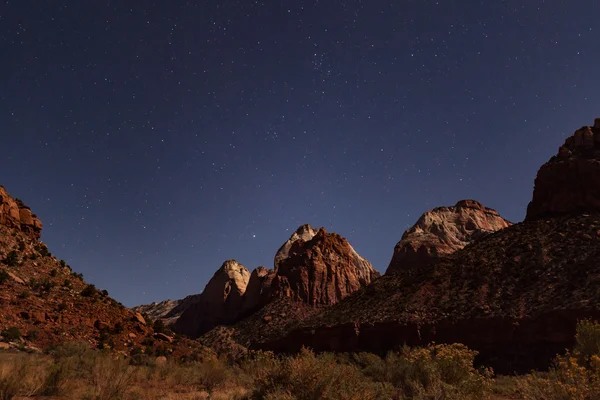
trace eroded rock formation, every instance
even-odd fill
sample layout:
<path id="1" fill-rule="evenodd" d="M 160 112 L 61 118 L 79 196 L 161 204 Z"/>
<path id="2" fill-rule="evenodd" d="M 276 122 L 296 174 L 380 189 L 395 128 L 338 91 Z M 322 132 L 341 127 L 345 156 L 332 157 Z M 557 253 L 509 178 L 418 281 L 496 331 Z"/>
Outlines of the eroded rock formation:
<path id="1" fill-rule="evenodd" d="M 380 275 L 368 261 L 358 255 L 346 239 L 335 233 L 327 233 L 324 228 L 320 228 L 310 240 L 306 241 L 300 238 L 292 242 L 288 252 L 288 257 L 279 262 L 277 272 L 271 287 L 271 297 L 288 297 L 305 303 L 312 306 L 334 304 L 358 289 L 369 284 L 374 279 Z"/>
<path id="2" fill-rule="evenodd" d="M 495 210 L 485 207 L 480 203 L 474 200 L 461 200 L 452 207 L 438 207 L 423 214 L 419 219 L 416 224 L 404 233 L 401 240 L 395 247 L 393 256 L 385 274 L 400 272 L 409 274 L 432 263 L 442 257 L 447 256 L 464 247 L 472 241 L 485 235 L 510 226 L 510 222 L 501 217 Z"/>
<path id="3" fill-rule="evenodd" d="M 554 156 L 546 163 L 540 169 L 535 180 L 535 187 L 532 200 L 528 206 L 526 219 L 532 219 L 547 216 L 600 211 L 600 118 L 597 118 L 593 127 L 585 126 L 576 131 L 573 135 L 567 138 L 565 142 L 559 149 L 558 154 Z"/>
<path id="4" fill-rule="evenodd" d="M 250 278 L 250 272 L 242 265 L 234 260 L 227 260 L 223 264 L 207 284 L 203 292 L 195 298 L 194 302 L 188 306 L 175 323 L 174 328 L 177 332 L 193 337 L 197 337 L 218 325 L 225 325 L 233 323 L 241 312 L 243 303 L 243 297 Z"/>
<path id="5" fill-rule="evenodd" d="M 42 224 L 35 214 L 32 214 L 31 209 L 18 199 L 13 199 L 1 185 L 0 187 L 0 224 L 4 225 L 12 229 L 16 229 L 25 233 L 29 236 L 35 239 L 39 239 L 41 234 Z"/>
<path id="6" fill-rule="evenodd" d="M 275 271 L 277 271 L 279 266 L 280 262 L 285 259 L 290 255 L 290 250 L 293 244 L 300 239 L 306 242 L 313 238 L 317 233 L 309 224 L 305 224 L 300 226 L 284 244 L 280 248 L 277 252 L 274 259 L 274 263 Z"/>

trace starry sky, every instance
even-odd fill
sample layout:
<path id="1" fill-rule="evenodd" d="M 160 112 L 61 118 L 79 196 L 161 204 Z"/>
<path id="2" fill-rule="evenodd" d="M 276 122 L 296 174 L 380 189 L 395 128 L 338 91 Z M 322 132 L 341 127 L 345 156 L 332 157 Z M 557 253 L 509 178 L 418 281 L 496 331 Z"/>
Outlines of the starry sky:
<path id="1" fill-rule="evenodd" d="M 0 116 L 1 158 L 0 181 L 14 197 L 22 198 L 44 222 L 43 238 L 52 252 L 97 286 L 128 306 L 198 293 L 225 259 L 234 258 L 251 270 L 260 265 L 271 267 L 276 250 L 300 224 L 307 223 L 341 234 L 380 271 L 385 271 L 397 241 L 425 210 L 472 197 L 514 222 L 523 220 L 538 167 L 554 154 L 567 135 L 600 115 L 599 83 L 600 2 L 593 0 L 470 0 L 152 1 L 114 0 L 64 1 L 1 0 L 0 9 Z"/>

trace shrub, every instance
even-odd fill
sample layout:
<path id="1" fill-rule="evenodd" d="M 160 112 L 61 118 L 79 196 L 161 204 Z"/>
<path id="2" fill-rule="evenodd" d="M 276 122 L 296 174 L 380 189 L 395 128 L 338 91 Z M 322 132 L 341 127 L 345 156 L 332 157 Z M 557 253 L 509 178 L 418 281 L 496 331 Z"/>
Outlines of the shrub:
<path id="1" fill-rule="evenodd" d="M 160 319 L 158 319 L 154 322 L 153 327 L 154 331 L 157 333 L 166 333 L 166 328 L 163 321 Z M 148 321 L 149 321 L 149 319 L 145 319 Z"/>
<path id="2" fill-rule="evenodd" d="M 589 321 L 580 321 L 577 326 L 576 343 L 572 352 L 568 352 L 562 356 L 557 356 L 551 369 L 547 374 L 534 372 L 520 381 L 518 385 L 519 394 L 525 399 L 532 400 L 537 399 L 552 400 L 575 399 L 597 399 L 600 392 L 600 323 Z"/>
<path id="3" fill-rule="evenodd" d="M 81 295 L 81 296 L 88 297 L 94 296 L 95 295 L 97 291 L 94 284 L 89 284 L 82 290 Z"/>
<path id="4" fill-rule="evenodd" d="M 6 282 L 10 277 L 7 271 L 3 270 L 0 270 L 0 284 Z"/>
<path id="5" fill-rule="evenodd" d="M 71 283 L 70 279 L 65 279 L 63 283 L 63 287 L 70 288 L 71 288 Z"/>
<path id="6" fill-rule="evenodd" d="M 7 255 L 4 261 L 5 264 L 10 267 L 14 267 L 18 265 L 18 255 L 16 251 L 12 250 L 7 254 Z"/>
<path id="7" fill-rule="evenodd" d="M 52 269 L 50 272 L 50 276 L 52 277 L 56 277 L 58 273 L 57 269 Z"/>
<path id="8" fill-rule="evenodd" d="M 25 250 L 25 244 L 21 239 L 18 243 L 18 248 L 20 252 L 21 250 L 21 252 Z"/>
<path id="9" fill-rule="evenodd" d="M 23 290 L 23 291 L 19 293 L 18 297 L 22 299 L 27 299 L 32 294 L 29 291 L 25 290 Z"/>
<path id="10" fill-rule="evenodd" d="M 61 267 L 63 268 L 66 267 L 66 262 L 64 260 L 60 260 L 59 262 Z"/>
<path id="11" fill-rule="evenodd" d="M 8 341 L 13 341 L 17 340 L 21 338 L 22 334 L 18 327 L 9 327 L 9 328 L 2 330 L 1 334 L 4 339 Z"/>
<path id="12" fill-rule="evenodd" d="M 18 356 L 8 359 L 2 359 L 0 363 L 0 400 L 10 400 L 20 396 L 28 398 L 36 393 L 39 389 L 43 380 L 43 369 L 39 366 L 34 364 L 33 360 L 25 356 Z"/>
<path id="13" fill-rule="evenodd" d="M 252 361 L 243 363 L 242 369 L 251 375 L 254 381 L 251 399 L 262 399 L 267 398 L 276 399 L 293 398 L 298 400 L 335 399 L 377 399 L 392 398 L 394 389 L 388 384 L 377 383 L 365 378 L 356 365 L 338 363 L 333 354 L 324 354 L 316 355 L 309 350 L 303 349 L 300 354 L 295 357 L 279 359 L 263 354 Z"/>
<path id="14" fill-rule="evenodd" d="M 115 360 L 109 355 L 102 355 L 95 363 L 92 371 L 91 382 L 93 384 L 95 397 L 98 400 L 110 400 L 122 398 L 126 391 L 132 379 L 132 372 L 131 368 L 126 361 L 120 358 Z"/>
<path id="15" fill-rule="evenodd" d="M 46 257 L 51 255 L 46 245 L 39 243 L 35 248 L 42 257 Z"/>

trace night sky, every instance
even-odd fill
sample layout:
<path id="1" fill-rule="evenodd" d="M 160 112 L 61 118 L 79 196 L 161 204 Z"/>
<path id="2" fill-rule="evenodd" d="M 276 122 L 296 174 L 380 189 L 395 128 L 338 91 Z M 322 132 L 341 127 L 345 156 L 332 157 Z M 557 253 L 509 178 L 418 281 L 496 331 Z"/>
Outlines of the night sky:
<path id="1" fill-rule="evenodd" d="M 557 151 L 565 137 L 600 115 L 600 29 L 598 0 L 535 0 L 263 1 L 50 1 L 8 0 L 0 4 L 0 119 L 1 155 L 0 183 L 15 197 L 23 199 L 44 222 L 43 239 L 57 257 L 62 258 L 89 281 L 128 306 L 198 293 L 225 259 L 234 258 L 251 270 L 260 265 L 271 267 L 276 250 L 300 224 L 307 223 L 344 235 L 361 255 L 383 272 L 401 235 L 427 209 L 473 197 L 515 222 L 523 220 L 538 167 Z"/>

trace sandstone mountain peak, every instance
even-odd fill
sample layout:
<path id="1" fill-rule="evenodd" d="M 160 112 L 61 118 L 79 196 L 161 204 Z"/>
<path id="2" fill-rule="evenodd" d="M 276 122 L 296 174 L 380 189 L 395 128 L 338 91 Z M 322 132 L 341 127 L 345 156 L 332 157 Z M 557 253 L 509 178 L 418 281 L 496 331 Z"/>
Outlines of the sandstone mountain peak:
<path id="1" fill-rule="evenodd" d="M 558 154 L 554 156 L 546 163 L 540 169 L 535 180 L 533 198 L 528 207 L 526 219 L 531 219 L 548 216 L 584 212 L 596 212 L 600 210 L 600 118 L 596 118 L 593 127 L 585 126 L 579 129 L 571 136 L 566 139 L 564 144 L 559 148 Z"/>
<path id="2" fill-rule="evenodd" d="M 41 222 L 21 200 L 12 198 L 5 189 L 4 187 L 0 186 L 0 225 L 4 225 L 12 229 L 16 229 L 23 232 L 32 238 L 39 239 L 41 234 L 42 226 Z"/>
<path id="3" fill-rule="evenodd" d="M 193 302 L 187 306 L 174 326 L 177 331 L 188 336 L 196 337 L 219 325 L 227 325 L 235 321 L 242 309 L 243 297 L 250 278 L 250 272 L 242 265 L 234 260 L 226 260 L 209 281 L 200 295 L 194 296 Z"/>
<path id="4" fill-rule="evenodd" d="M 452 207 L 438 207 L 424 213 L 413 227 L 405 231 L 400 242 L 396 245 L 392 259 L 385 274 L 397 272 L 411 272 L 428 265 L 441 257 L 447 256 L 464 247 L 475 239 L 492 232 L 508 227 L 512 224 L 503 218 L 494 210 L 486 207 L 474 200 L 460 200 Z"/>
<path id="5" fill-rule="evenodd" d="M 316 232 L 310 228 L 311 239 L 307 240 L 300 238 L 291 243 L 287 252 L 289 256 L 279 262 L 277 272 L 272 284 L 272 297 L 288 297 L 305 303 L 312 306 L 334 304 L 353 292 L 368 284 L 379 275 L 368 261 L 358 255 L 346 239 L 335 233 L 328 233 L 323 227 Z"/>
<path id="6" fill-rule="evenodd" d="M 277 270 L 281 261 L 289 256 L 289 252 L 294 242 L 301 239 L 307 241 L 311 239 L 316 235 L 316 231 L 308 224 L 304 224 L 299 227 L 291 236 L 280 248 L 277 252 L 274 259 L 274 264 L 275 270 Z"/>

